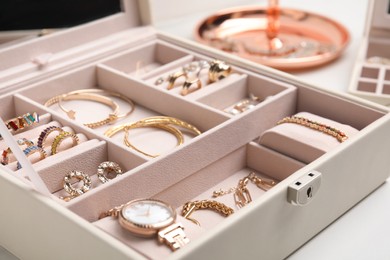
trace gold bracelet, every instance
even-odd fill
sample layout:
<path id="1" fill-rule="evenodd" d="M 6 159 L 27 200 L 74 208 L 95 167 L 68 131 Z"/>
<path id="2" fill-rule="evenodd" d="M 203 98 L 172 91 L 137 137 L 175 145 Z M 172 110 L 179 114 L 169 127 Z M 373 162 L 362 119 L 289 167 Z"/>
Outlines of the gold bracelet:
<path id="1" fill-rule="evenodd" d="M 64 131 L 62 132 L 56 136 L 51 146 L 51 151 L 52 155 L 56 154 L 58 152 L 57 149 L 60 144 L 61 144 L 64 139 L 68 138 L 72 138 L 73 142 L 73 146 L 77 145 L 79 143 L 79 139 L 77 135 L 69 132 Z"/>
<path id="2" fill-rule="evenodd" d="M 130 110 L 126 113 L 117 115 L 117 119 L 122 118 L 129 116 L 134 110 L 135 109 L 135 105 L 133 101 L 129 98 L 119 93 L 111 91 L 100 89 L 80 89 L 82 90 L 78 90 L 67 93 L 69 94 L 86 93 L 90 93 L 101 94 L 105 96 L 112 96 L 117 97 L 121 99 L 130 105 Z"/>
<path id="3" fill-rule="evenodd" d="M 76 112 L 73 110 L 68 110 L 62 106 L 62 101 L 65 100 L 65 101 L 72 100 L 86 100 L 98 102 L 107 105 L 113 109 L 113 113 L 110 113 L 108 117 L 102 120 L 96 122 L 88 123 L 84 123 L 84 125 L 90 128 L 96 128 L 113 122 L 117 120 L 118 116 L 119 105 L 112 100 L 104 96 L 96 94 L 90 93 L 69 93 L 54 97 L 48 100 L 45 104 L 45 106 L 50 106 L 58 102 L 59 107 L 66 113 L 69 118 L 74 119 Z"/>
<path id="4" fill-rule="evenodd" d="M 182 132 L 174 127 L 167 125 L 160 124 L 142 123 L 137 122 L 124 128 L 125 133 L 124 142 L 127 146 L 149 157 L 150 157 L 154 158 L 159 156 L 159 154 L 155 155 L 150 154 L 143 151 L 131 144 L 128 138 L 130 128 L 131 129 L 145 127 L 149 127 L 158 128 L 166 131 L 174 135 L 177 139 L 177 146 L 183 144 L 184 140 L 184 138 Z"/>
<path id="5" fill-rule="evenodd" d="M 348 136 L 343 132 L 337 129 L 318 122 L 313 121 L 302 117 L 294 116 L 290 116 L 292 117 L 286 117 L 279 121 L 277 124 L 290 123 L 294 123 L 319 131 L 334 137 L 341 143 L 348 139 Z"/>
<path id="6" fill-rule="evenodd" d="M 247 187 L 248 182 L 250 181 L 254 184 L 259 188 L 265 191 L 269 190 L 271 188 L 277 184 L 274 180 L 257 177 L 255 173 L 254 172 L 250 172 L 247 176 L 242 179 L 240 179 L 238 184 L 237 187 L 231 188 L 227 190 L 222 190 L 222 189 L 213 192 L 213 197 L 215 198 L 221 196 L 223 196 L 227 194 L 234 193 L 234 199 L 235 203 L 238 208 L 241 208 L 251 202 L 252 200 L 250 193 Z"/>
<path id="7" fill-rule="evenodd" d="M 226 217 L 234 213 L 234 210 L 231 208 L 222 203 L 218 202 L 214 200 L 200 200 L 202 201 L 198 201 L 188 202 L 183 205 L 182 212 L 181 211 L 182 216 L 196 224 L 200 226 L 200 223 L 196 220 L 192 218 L 190 218 L 190 216 L 195 210 L 204 209 L 211 209 L 218 213 L 222 214 L 221 215 Z"/>
<path id="8" fill-rule="evenodd" d="M 200 135 L 202 133 L 196 127 L 188 123 L 176 118 L 164 116 L 153 116 L 155 117 L 151 117 L 145 118 L 136 122 L 137 123 L 154 124 L 154 125 L 158 124 L 162 124 L 166 125 L 168 124 L 178 126 L 186 129 L 190 131 L 196 135 Z M 103 134 L 109 137 L 111 137 L 123 130 L 128 126 L 129 126 L 136 123 L 130 123 L 126 124 L 120 125 L 110 128 Z"/>

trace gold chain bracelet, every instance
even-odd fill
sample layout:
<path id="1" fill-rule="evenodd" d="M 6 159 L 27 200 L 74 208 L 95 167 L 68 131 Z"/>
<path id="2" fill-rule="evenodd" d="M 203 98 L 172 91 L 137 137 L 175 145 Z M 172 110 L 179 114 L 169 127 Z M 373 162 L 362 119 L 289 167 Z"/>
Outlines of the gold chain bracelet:
<path id="1" fill-rule="evenodd" d="M 279 124 L 288 123 L 294 123 L 319 131 L 334 137 L 341 143 L 348 139 L 348 136 L 343 132 L 342 131 L 324 124 L 307 119 L 307 118 L 295 116 L 290 116 L 292 117 L 286 117 L 276 123 L 279 125 Z"/>
<path id="2" fill-rule="evenodd" d="M 213 197 L 215 198 L 221 196 L 223 196 L 229 194 L 234 193 L 234 201 L 238 208 L 241 208 L 251 202 L 252 200 L 250 193 L 247 187 L 248 182 L 250 181 L 256 185 L 259 188 L 265 191 L 269 190 L 271 188 L 276 185 L 276 181 L 270 179 L 266 179 L 255 176 L 257 175 L 253 172 L 250 172 L 247 176 L 242 179 L 240 179 L 238 184 L 237 187 L 232 188 L 225 190 L 221 189 L 213 192 Z"/>
<path id="3" fill-rule="evenodd" d="M 190 218 L 190 216 L 195 210 L 204 209 L 210 209 L 215 211 L 216 212 L 221 214 L 221 215 L 226 217 L 234 213 L 234 210 L 231 208 L 222 203 L 218 202 L 214 200 L 202 200 L 200 201 L 196 201 L 188 202 L 183 205 L 182 212 L 181 211 L 182 216 L 200 226 L 200 223 L 196 220 L 192 218 Z"/>

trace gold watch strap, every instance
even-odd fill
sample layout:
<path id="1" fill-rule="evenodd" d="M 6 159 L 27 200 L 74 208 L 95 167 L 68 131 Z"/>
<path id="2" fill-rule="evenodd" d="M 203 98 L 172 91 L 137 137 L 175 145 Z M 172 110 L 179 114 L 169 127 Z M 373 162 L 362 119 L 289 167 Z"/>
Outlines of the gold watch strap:
<path id="1" fill-rule="evenodd" d="M 183 225 L 180 223 L 175 223 L 163 229 L 158 232 L 158 240 L 160 243 L 164 243 L 169 246 L 172 251 L 174 251 L 182 247 L 186 244 L 188 244 L 190 240 L 186 236 Z"/>

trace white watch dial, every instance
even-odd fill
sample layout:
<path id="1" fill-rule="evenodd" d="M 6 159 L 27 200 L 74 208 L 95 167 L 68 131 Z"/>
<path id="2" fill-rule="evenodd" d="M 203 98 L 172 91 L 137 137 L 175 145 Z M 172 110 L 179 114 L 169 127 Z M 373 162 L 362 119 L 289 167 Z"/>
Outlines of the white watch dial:
<path id="1" fill-rule="evenodd" d="M 134 202 L 125 206 L 122 210 L 122 214 L 125 219 L 137 225 L 157 225 L 168 221 L 174 218 L 174 214 L 175 214 L 169 206 L 161 202 L 153 200 L 148 200 L 144 200 L 134 201 Z"/>

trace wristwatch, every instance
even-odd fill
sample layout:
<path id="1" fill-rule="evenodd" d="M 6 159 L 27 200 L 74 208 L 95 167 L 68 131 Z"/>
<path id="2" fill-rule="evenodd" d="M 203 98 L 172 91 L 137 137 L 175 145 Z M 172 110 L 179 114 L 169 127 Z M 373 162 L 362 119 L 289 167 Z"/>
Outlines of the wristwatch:
<path id="1" fill-rule="evenodd" d="M 168 204 L 162 201 L 154 199 L 137 199 L 110 210 L 102 214 L 100 218 L 108 216 L 117 217 L 120 225 L 133 234 L 140 237 L 152 237 L 157 235 L 158 241 L 169 246 L 172 251 L 174 251 L 189 243 L 189 241 L 184 232 L 184 228 L 181 223 L 176 223 L 176 211 Z"/>

